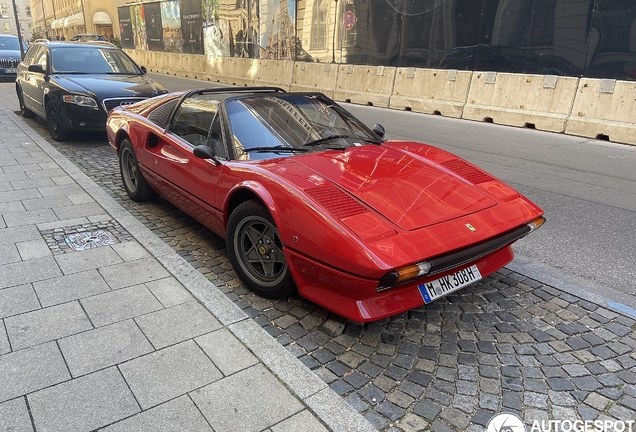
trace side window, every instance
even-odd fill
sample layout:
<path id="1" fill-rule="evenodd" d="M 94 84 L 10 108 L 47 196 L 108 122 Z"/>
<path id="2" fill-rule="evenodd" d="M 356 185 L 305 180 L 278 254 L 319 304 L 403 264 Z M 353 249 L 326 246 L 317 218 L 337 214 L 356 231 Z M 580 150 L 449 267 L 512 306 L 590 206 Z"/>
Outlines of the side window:
<path id="1" fill-rule="evenodd" d="M 185 100 L 180 106 L 172 122 L 171 131 L 192 145 L 193 147 L 207 143 L 211 125 L 214 118 L 218 111 L 218 103 L 202 99 L 198 99 L 196 96 Z"/>
<path id="2" fill-rule="evenodd" d="M 256 147 L 270 147 L 283 145 L 261 121 L 239 100 L 227 102 L 227 111 L 233 136 L 232 138 L 236 159 L 241 160 L 260 159 L 266 157 L 266 154 L 255 153 L 251 154 L 243 150 Z"/>
<path id="3" fill-rule="evenodd" d="M 42 49 L 40 46 L 33 46 L 28 49 L 26 53 L 23 62 L 27 65 L 33 64 L 33 60 L 39 50 Z"/>
<path id="4" fill-rule="evenodd" d="M 40 64 L 46 72 L 48 63 L 47 58 L 47 50 L 43 48 L 41 50 L 37 52 L 35 56 L 32 64 Z"/>
<path id="5" fill-rule="evenodd" d="M 210 142 L 209 146 L 213 149 L 216 155 L 220 158 L 227 158 L 227 154 L 226 149 L 223 142 L 221 124 L 220 119 L 220 115 L 217 114 L 213 120 L 210 132 Z"/>

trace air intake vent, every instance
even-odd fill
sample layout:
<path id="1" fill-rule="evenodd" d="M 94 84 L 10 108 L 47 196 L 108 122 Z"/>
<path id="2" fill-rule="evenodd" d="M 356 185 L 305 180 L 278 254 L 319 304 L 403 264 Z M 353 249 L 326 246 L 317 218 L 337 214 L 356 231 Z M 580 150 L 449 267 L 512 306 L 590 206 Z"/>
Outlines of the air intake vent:
<path id="1" fill-rule="evenodd" d="M 474 184 L 477 184 L 494 180 L 492 177 L 483 171 L 470 165 L 467 163 L 459 159 L 456 159 L 440 164 L 447 169 L 453 172 L 459 176 Z"/>
<path id="2" fill-rule="evenodd" d="M 177 98 L 160 106 L 148 115 L 148 119 L 163 129 L 167 126 L 168 119 L 174 107 L 180 99 Z"/>
<path id="3" fill-rule="evenodd" d="M 316 201 L 324 208 L 334 215 L 337 219 L 342 219 L 367 212 L 367 209 L 345 193 L 333 186 L 323 186 L 305 190 L 305 192 Z"/>

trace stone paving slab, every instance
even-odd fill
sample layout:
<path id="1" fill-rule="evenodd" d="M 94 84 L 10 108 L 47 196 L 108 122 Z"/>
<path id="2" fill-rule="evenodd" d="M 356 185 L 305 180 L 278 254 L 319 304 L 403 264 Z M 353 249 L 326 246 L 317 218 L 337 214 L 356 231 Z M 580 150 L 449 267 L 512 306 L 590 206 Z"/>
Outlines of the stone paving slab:
<path id="1" fill-rule="evenodd" d="M 28 395 L 27 397 L 33 417 L 36 430 L 57 431 L 91 431 L 132 415 L 140 411 L 139 406 L 117 368 L 109 368 L 92 374 L 83 376 Z"/>
<path id="2" fill-rule="evenodd" d="M 0 431 L 23 432 L 32 432 L 33 430 L 27 406 L 24 398 L 17 398 L 0 404 Z"/>
<path id="3" fill-rule="evenodd" d="M 81 299 L 80 302 L 93 324 L 98 327 L 129 319 L 144 314 L 162 309 L 162 305 L 143 284 L 130 287 L 119 289 Z"/>
<path id="4" fill-rule="evenodd" d="M 302 410 L 303 406 L 287 392 L 283 385 L 270 374 L 260 365 L 256 365 L 191 393 L 191 397 L 216 432 L 255 432 L 263 430 L 270 425 L 275 424 Z"/>

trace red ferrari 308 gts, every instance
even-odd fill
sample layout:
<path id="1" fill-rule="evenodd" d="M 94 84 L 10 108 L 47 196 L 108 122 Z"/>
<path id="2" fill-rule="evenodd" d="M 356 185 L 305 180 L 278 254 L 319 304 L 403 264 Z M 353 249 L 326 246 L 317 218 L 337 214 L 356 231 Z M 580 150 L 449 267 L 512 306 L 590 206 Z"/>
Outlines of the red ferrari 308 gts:
<path id="1" fill-rule="evenodd" d="M 108 140 L 119 156 L 123 184 L 129 196 L 137 202 L 161 195 L 226 240 L 228 254 L 238 276 L 254 293 L 275 299 L 287 296 L 297 289 L 301 295 L 351 320 L 362 322 L 380 319 L 423 305 L 473 283 L 503 267 L 513 259 L 512 244 L 544 223 L 541 209 L 507 185 L 455 155 L 429 145 L 412 142 L 384 140 L 384 129 L 378 125 L 370 130 L 334 101 L 319 93 L 288 93 L 276 88 L 217 88 L 167 94 L 111 111 L 107 123 Z"/>

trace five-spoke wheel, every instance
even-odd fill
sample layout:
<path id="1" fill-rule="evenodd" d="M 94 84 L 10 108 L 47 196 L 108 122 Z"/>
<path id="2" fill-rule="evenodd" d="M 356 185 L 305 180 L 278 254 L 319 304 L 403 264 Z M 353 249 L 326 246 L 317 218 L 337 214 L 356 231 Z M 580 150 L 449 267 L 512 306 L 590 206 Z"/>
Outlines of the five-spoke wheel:
<path id="1" fill-rule="evenodd" d="M 238 275 L 249 288 L 257 294 L 269 298 L 279 298 L 288 296 L 294 292 L 295 286 L 288 267 L 279 233 L 268 211 L 259 203 L 252 201 L 247 201 L 238 206 L 232 213 L 229 219 L 226 243 L 230 259 Z"/>

